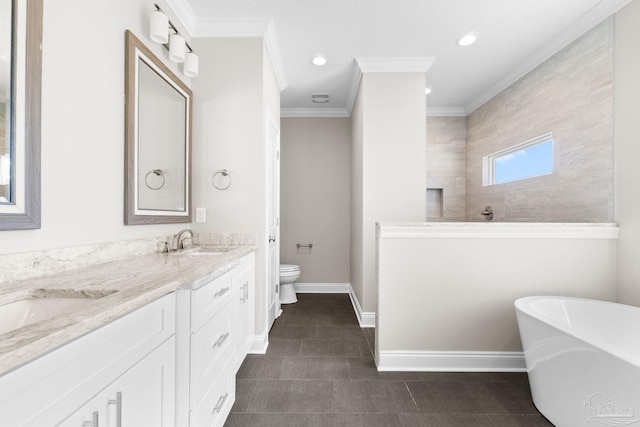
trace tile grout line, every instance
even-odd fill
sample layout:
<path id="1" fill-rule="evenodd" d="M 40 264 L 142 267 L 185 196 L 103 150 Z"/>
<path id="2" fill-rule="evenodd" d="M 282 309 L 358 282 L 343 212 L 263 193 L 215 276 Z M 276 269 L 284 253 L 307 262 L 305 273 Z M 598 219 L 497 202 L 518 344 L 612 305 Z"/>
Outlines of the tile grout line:
<path id="1" fill-rule="evenodd" d="M 407 381 L 403 381 L 403 383 L 409 394 L 415 407 L 417 413 L 420 413 L 420 409 L 409 387 L 408 386 Z"/>

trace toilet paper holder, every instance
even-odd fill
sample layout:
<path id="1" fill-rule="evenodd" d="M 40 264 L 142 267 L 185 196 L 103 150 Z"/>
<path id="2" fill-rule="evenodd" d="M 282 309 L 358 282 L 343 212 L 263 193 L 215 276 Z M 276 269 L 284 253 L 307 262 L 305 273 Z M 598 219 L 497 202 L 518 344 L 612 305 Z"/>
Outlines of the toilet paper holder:
<path id="1" fill-rule="evenodd" d="M 303 244 L 298 243 L 296 244 L 297 248 L 310 248 L 310 250 L 313 246 L 313 243 Z"/>

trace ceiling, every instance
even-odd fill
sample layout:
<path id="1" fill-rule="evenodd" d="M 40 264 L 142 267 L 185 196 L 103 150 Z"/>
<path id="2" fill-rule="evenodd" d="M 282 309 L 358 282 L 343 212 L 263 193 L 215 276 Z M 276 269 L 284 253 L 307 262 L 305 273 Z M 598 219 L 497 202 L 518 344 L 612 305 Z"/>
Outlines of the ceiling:
<path id="1" fill-rule="evenodd" d="M 281 94 L 282 115 L 321 115 L 329 111 L 334 115 L 349 115 L 352 104 L 354 58 L 436 58 L 427 73 L 427 85 L 433 89 L 427 97 L 428 112 L 435 115 L 465 115 L 478 107 L 593 26 L 625 5 L 629 0 L 276 0 L 166 0 L 188 31 L 193 37 L 209 35 L 206 29 L 223 23 L 270 22 L 279 49 L 276 68 L 280 68 L 288 84 Z M 457 47 L 456 40 L 469 31 L 476 31 L 480 37 L 473 46 Z M 317 92 L 330 94 L 330 103 L 313 104 L 310 95 Z M 329 60 L 325 66 L 313 66 L 310 58 L 320 52 Z"/>

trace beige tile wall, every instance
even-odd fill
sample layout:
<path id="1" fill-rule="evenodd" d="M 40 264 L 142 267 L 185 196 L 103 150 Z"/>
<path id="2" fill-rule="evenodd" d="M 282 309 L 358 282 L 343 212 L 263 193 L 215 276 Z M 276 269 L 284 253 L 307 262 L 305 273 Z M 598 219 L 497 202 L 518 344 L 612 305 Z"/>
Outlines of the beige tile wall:
<path id="1" fill-rule="evenodd" d="M 609 222 L 613 220 L 613 118 L 614 20 L 609 18 L 529 73 L 467 117 L 466 174 L 466 221 L 484 221 L 480 213 L 488 204 L 494 208 L 494 221 Z M 554 174 L 487 187 L 482 187 L 482 157 L 550 131 L 554 134 Z"/>
<path id="2" fill-rule="evenodd" d="M 426 157 L 427 179 L 427 189 L 442 189 L 441 197 L 442 209 L 437 209 L 429 204 L 439 202 L 427 195 L 427 221 L 465 221 L 466 214 L 465 209 L 466 185 L 465 178 L 467 121 L 466 117 L 427 117 L 427 130 Z"/>

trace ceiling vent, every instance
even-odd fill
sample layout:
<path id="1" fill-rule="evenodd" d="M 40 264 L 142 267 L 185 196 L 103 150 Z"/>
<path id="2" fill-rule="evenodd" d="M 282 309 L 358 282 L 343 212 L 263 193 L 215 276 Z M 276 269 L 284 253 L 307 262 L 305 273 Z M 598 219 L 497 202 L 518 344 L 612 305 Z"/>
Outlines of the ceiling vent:
<path id="1" fill-rule="evenodd" d="M 312 94 L 311 97 L 312 102 L 317 103 L 328 103 L 329 101 L 329 94 L 317 93 L 316 94 Z"/>

